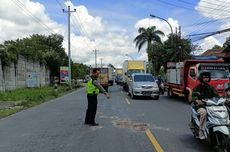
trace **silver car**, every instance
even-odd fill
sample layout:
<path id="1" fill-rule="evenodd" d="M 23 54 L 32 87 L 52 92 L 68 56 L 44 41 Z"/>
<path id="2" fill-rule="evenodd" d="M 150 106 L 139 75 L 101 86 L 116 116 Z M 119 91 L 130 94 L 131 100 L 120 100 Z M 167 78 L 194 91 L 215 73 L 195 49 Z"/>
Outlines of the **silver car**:
<path id="1" fill-rule="evenodd" d="M 135 98 L 137 96 L 146 96 L 153 97 L 155 99 L 159 99 L 159 88 L 154 77 L 150 74 L 144 73 L 135 73 L 137 74 L 132 74 L 131 79 L 128 84 L 129 88 L 129 93 L 131 97 L 131 98 Z"/>

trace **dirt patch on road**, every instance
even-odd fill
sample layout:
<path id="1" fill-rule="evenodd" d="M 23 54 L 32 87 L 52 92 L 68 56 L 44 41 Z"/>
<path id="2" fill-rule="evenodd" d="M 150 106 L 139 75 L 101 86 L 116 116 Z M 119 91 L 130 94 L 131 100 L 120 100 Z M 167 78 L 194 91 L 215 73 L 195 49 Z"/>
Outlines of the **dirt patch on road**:
<path id="1" fill-rule="evenodd" d="M 124 128 L 131 129 L 135 131 L 142 131 L 140 132 L 145 131 L 149 128 L 150 125 L 146 123 L 141 123 L 133 122 L 129 119 L 127 118 L 116 118 L 112 120 L 113 125 L 119 128 Z"/>

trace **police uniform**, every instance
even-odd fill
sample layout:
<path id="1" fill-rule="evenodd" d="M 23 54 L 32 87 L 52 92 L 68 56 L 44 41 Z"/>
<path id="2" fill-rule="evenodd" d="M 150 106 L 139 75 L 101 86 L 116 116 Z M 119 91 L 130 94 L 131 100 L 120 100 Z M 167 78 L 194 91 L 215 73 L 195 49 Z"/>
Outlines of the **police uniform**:
<path id="1" fill-rule="evenodd" d="M 92 78 L 92 79 L 88 81 L 87 86 L 87 95 L 88 103 L 88 107 L 86 111 L 85 124 L 92 125 L 94 126 L 99 125 L 95 122 L 95 118 L 97 110 L 97 106 L 98 100 L 97 102 L 97 97 L 100 91 L 101 90 L 104 94 L 105 92 L 105 91 L 97 81 L 97 79 Z M 94 82 L 96 79 L 97 85 L 94 84 Z"/>

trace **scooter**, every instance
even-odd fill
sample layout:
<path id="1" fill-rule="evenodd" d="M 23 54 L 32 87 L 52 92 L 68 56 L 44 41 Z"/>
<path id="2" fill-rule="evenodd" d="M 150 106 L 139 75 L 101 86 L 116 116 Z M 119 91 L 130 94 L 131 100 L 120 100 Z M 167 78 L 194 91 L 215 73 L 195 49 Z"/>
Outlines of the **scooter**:
<path id="1" fill-rule="evenodd" d="M 229 130 L 228 129 L 229 121 L 229 117 L 227 109 L 225 105 L 225 99 L 223 98 L 217 98 L 215 97 L 211 99 L 204 100 L 207 112 L 207 121 L 206 126 L 204 131 L 205 139 L 206 140 L 208 141 L 211 146 L 212 144 L 217 151 L 218 152 L 228 152 L 229 148 L 228 147 Z M 189 123 L 190 129 L 191 129 L 193 134 L 196 138 L 199 137 L 199 125 L 200 127 L 199 115 L 195 109 L 195 105 L 193 105 L 191 109 L 192 111 L 192 119 L 190 125 Z"/>

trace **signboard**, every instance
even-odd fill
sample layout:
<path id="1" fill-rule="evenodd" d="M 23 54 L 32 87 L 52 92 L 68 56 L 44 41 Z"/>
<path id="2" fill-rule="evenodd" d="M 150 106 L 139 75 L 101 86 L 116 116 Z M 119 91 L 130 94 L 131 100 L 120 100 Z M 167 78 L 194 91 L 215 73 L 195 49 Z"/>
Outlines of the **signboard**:
<path id="1" fill-rule="evenodd" d="M 60 83 L 68 83 L 69 77 L 69 69 L 68 71 L 69 68 L 65 66 L 61 66 L 60 69 Z"/>
<path id="2" fill-rule="evenodd" d="M 26 78 L 27 87 L 37 87 L 38 85 L 37 78 L 38 80 L 38 74 L 35 72 L 27 72 L 27 80 Z"/>
<path id="3" fill-rule="evenodd" d="M 140 70 L 145 69 L 144 65 L 144 61 L 135 61 L 131 60 L 129 61 L 128 62 L 128 69 L 142 69 Z"/>

